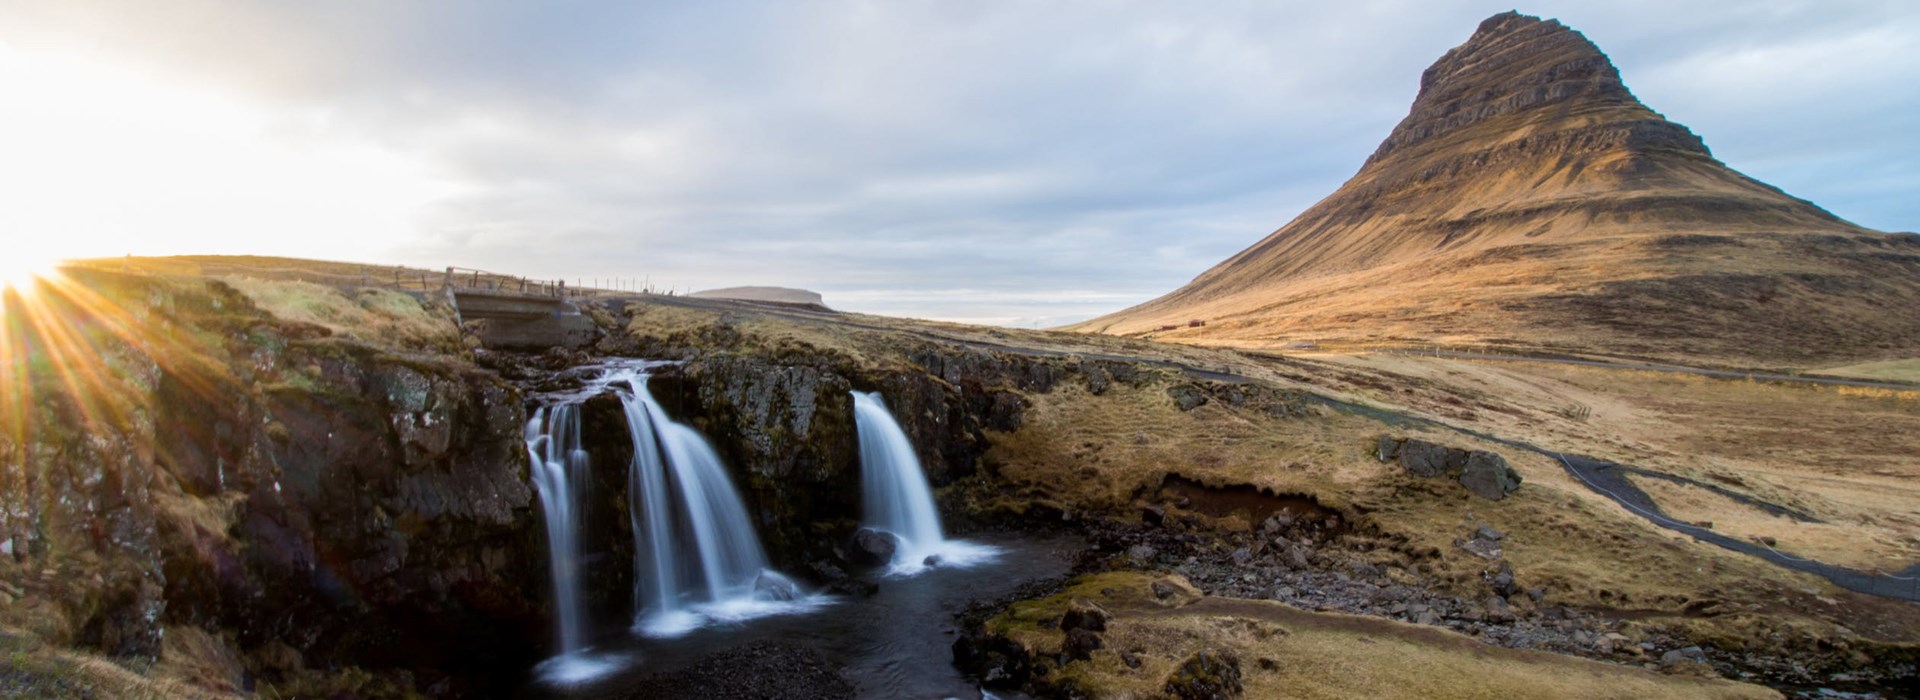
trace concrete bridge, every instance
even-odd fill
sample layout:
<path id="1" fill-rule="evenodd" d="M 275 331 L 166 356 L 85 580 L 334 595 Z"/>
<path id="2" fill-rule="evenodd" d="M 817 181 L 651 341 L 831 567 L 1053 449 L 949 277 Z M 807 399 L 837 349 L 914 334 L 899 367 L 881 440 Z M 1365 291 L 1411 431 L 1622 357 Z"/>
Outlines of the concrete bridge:
<path id="1" fill-rule="evenodd" d="M 482 345 L 491 348 L 533 350 L 555 347 L 577 348 L 593 342 L 596 327 L 591 318 L 581 314 L 571 299 L 582 296 L 578 290 L 569 290 L 563 281 L 543 281 L 447 267 L 441 287 L 455 310 L 458 322 L 481 321 L 479 335 Z"/>

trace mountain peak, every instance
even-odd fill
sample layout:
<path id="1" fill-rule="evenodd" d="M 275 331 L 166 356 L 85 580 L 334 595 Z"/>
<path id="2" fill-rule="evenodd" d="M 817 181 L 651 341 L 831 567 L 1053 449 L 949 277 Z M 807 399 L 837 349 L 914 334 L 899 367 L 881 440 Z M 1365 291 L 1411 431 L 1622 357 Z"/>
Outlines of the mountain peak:
<path id="1" fill-rule="evenodd" d="M 1422 75 L 1419 92 L 1408 113 L 1351 179 L 1281 228 L 1163 297 L 1081 325 L 1100 332 L 1173 336 L 1253 346 L 1297 339 L 1481 338 L 1587 352 L 1602 347 L 1638 356 L 1706 354 L 1759 362 L 1871 353 L 1920 342 L 1920 317 L 1886 318 L 1892 303 L 1920 305 L 1920 291 L 1902 254 L 1887 254 L 1887 246 L 1908 244 L 1858 227 L 1718 162 L 1695 134 L 1640 103 L 1611 61 L 1588 37 L 1556 21 L 1507 12 L 1483 20 L 1468 40 L 1439 57 Z"/>
<path id="2" fill-rule="evenodd" d="M 1420 91 L 1409 113 L 1368 160 L 1369 166 L 1397 153 L 1422 151 L 1424 146 L 1479 136 L 1493 138 L 1549 119 L 1575 117 L 1578 123 L 1589 124 L 1597 117 L 1604 121 L 1637 121 L 1653 126 L 1660 146 L 1707 154 L 1706 146 L 1683 127 L 1666 121 L 1640 103 L 1626 87 L 1611 60 L 1586 36 L 1558 22 L 1508 11 L 1485 19 L 1467 42 L 1449 51 L 1422 73 Z"/>

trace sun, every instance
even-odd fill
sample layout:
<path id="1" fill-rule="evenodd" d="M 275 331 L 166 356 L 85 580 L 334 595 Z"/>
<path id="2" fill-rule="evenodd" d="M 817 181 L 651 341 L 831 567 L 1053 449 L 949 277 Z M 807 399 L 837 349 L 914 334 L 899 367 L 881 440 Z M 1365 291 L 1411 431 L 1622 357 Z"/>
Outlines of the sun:
<path id="1" fill-rule="evenodd" d="M 24 255 L 13 252 L 0 257 L 0 291 L 12 290 L 22 293 L 29 293 L 34 289 L 36 281 L 47 277 L 52 274 L 58 265 L 58 261 L 52 258 Z"/>
<path id="2" fill-rule="evenodd" d="M 51 273 L 57 265 L 57 260 L 28 255 L 9 254 L 0 259 L 0 286 L 15 288 L 26 288 L 35 280 Z"/>

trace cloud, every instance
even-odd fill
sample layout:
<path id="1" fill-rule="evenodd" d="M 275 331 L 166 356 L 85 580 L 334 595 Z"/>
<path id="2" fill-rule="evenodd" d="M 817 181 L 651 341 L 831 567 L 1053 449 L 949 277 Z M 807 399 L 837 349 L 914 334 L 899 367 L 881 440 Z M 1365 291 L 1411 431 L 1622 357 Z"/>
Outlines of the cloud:
<path id="1" fill-rule="evenodd" d="M 1303 8 L 1284 3 L 1015 2 L 411 3 L 235 3 L 192 0 L 169 4 L 59 3 L 0 11 L 0 41 L 30 49 L 84 50 L 232 94 L 282 117 L 269 132 L 289 141 L 357 141 L 458 186 L 419 210 L 414 232 L 363 254 L 432 265 L 453 264 L 569 278 L 644 277 L 679 288 L 763 284 L 813 288 L 844 309 L 1003 323 L 1059 323 L 1116 309 L 1166 292 L 1269 232 L 1342 183 L 1407 110 L 1422 69 L 1504 5 L 1491 2 L 1359 3 Z M 1610 51 L 1640 97 L 1696 130 L 1730 164 L 1871 227 L 1915 229 L 1920 136 L 1902 127 L 1920 99 L 1898 86 L 1920 83 L 1920 13 L 1893 2 L 1749 2 L 1733 13 L 1709 2 L 1547 3 L 1524 11 L 1560 17 Z"/>

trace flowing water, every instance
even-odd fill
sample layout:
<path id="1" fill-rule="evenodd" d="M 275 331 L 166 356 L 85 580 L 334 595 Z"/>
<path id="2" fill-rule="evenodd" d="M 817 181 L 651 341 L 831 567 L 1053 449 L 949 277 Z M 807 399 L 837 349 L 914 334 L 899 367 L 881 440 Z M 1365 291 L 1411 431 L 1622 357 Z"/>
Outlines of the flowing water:
<path id="1" fill-rule="evenodd" d="M 554 597 L 558 655 L 544 665 L 544 671 L 549 677 L 562 682 L 572 682 L 595 676 L 607 670 L 605 665 L 585 656 L 586 629 L 577 574 L 579 570 L 579 496 L 574 490 L 587 484 L 588 455 L 582 446 L 580 417 L 577 404 L 563 404 L 538 409 L 526 427 L 525 436 L 530 458 L 531 474 L 542 505 L 548 538 Z"/>
<path id="2" fill-rule="evenodd" d="M 911 442 L 877 393 L 852 392 L 862 472 L 862 494 L 865 526 L 894 534 L 899 541 L 890 569 L 894 575 L 911 575 L 927 569 L 929 560 L 945 567 L 963 567 L 993 559 L 997 550 L 965 541 L 946 539 L 926 476 Z"/>
<path id="3" fill-rule="evenodd" d="M 867 575 L 880 586 L 872 597 L 847 599 L 811 594 L 773 570 L 725 466 L 707 440 L 691 427 L 672 420 L 647 389 L 649 363 L 612 364 L 578 391 L 549 397 L 527 426 L 526 439 L 550 541 L 559 654 L 534 670 L 541 682 L 522 690 L 527 697 L 647 696 L 648 679 L 701 671 L 687 669 L 748 642 L 764 642 L 818 656 L 841 671 L 863 697 L 982 697 L 951 663 L 955 614 L 973 602 L 1005 594 L 1025 582 L 1064 575 L 1076 543 L 1063 540 L 1010 540 L 989 545 L 946 539 L 924 472 L 909 440 L 877 394 L 854 394 L 867 525 L 895 534 L 900 545 L 891 566 Z M 635 544 L 632 634 L 596 636 L 584 609 L 579 581 L 581 511 L 591 464 L 582 432 L 581 403 L 607 392 L 620 398 L 634 450 L 627 468 L 630 523 Z M 904 578 L 930 569 L 938 574 Z"/>
<path id="4" fill-rule="evenodd" d="M 553 405 L 538 408 L 525 431 L 533 478 L 541 500 L 549 538 L 559 655 L 541 665 L 541 673 L 550 683 L 577 684 L 607 673 L 625 662 L 618 653 L 592 653 L 585 643 L 593 634 L 584 615 L 579 582 L 581 507 L 590 464 L 581 429 L 580 404 L 593 396 L 612 391 L 621 399 L 634 451 L 627 471 L 630 523 L 635 543 L 634 634 L 672 638 L 711 624 L 737 623 L 751 618 L 808 611 L 830 604 L 831 599 L 807 593 L 785 576 L 768 568 L 767 557 L 721 460 L 703 436 L 689 426 L 672 421 L 647 390 L 649 362 L 612 365 L 580 391 L 551 398 Z"/>
<path id="5" fill-rule="evenodd" d="M 758 616 L 793 612 L 825 604 L 825 599 L 804 595 L 790 579 L 768 567 L 766 555 L 737 492 L 712 446 L 694 428 L 672 421 L 646 388 L 647 374 L 636 370 L 615 370 L 605 378 L 622 399 L 635 449 L 629 487 L 636 547 L 636 632 L 647 636 L 674 637 L 707 623 L 734 622 Z"/>
<path id="6" fill-rule="evenodd" d="M 982 536 L 1000 555 L 992 562 L 965 569 L 941 569 L 915 577 L 890 576 L 878 570 L 866 576 L 880 587 L 874 596 L 846 598 L 830 608 L 757 620 L 745 625 L 711 625 L 672 639 L 634 638 L 612 648 L 635 662 L 590 683 L 567 687 L 531 686 L 518 695 L 531 700 L 606 698 L 652 699 L 664 696 L 652 688 L 698 686 L 712 666 L 702 664 L 754 643 L 769 643 L 817 655 L 854 685 L 856 697 L 883 700 L 958 698 L 984 698 L 976 683 L 953 666 L 952 646 L 959 633 L 955 617 L 973 603 L 1000 599 L 1030 582 L 1065 577 L 1074 555 L 1086 542 L 1065 536 Z M 804 689 L 795 688 L 788 697 L 808 697 Z M 661 679 L 680 679 L 680 684 L 662 684 Z M 757 672 L 748 668 L 728 673 Z"/>

